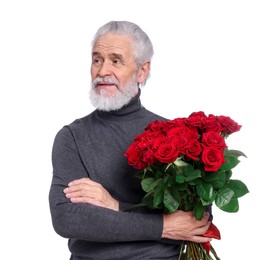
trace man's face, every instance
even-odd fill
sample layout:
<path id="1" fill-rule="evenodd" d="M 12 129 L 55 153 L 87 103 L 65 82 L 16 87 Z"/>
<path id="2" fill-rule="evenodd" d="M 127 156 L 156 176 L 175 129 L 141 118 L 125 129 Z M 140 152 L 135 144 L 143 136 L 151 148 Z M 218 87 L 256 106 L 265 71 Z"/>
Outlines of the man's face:
<path id="1" fill-rule="evenodd" d="M 102 108 L 105 110 L 109 110 L 118 109 L 128 102 L 131 98 L 137 94 L 139 81 L 138 70 L 132 51 L 133 40 L 127 36 L 111 34 L 109 33 L 99 38 L 95 43 L 92 53 L 91 75 L 92 77 L 91 102 L 95 101 L 93 105 L 97 105 L 101 110 L 101 100 L 104 100 L 105 104 L 109 102 L 121 103 L 114 106 Z M 126 99 L 123 98 L 127 95 Z M 125 99 L 120 101 L 121 98 Z"/>

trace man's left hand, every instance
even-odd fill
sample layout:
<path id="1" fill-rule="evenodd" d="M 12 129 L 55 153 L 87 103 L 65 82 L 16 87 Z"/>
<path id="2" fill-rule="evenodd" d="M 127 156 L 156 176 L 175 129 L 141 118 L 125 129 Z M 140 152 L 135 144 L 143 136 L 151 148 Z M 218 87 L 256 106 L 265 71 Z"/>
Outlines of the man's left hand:
<path id="1" fill-rule="evenodd" d="M 75 180 L 69 183 L 67 188 L 64 189 L 65 196 L 73 203 L 87 203 L 107 208 L 117 211 L 119 210 L 119 202 L 113 198 L 107 190 L 99 183 L 95 182 L 88 178 L 83 178 L 81 179 Z"/>

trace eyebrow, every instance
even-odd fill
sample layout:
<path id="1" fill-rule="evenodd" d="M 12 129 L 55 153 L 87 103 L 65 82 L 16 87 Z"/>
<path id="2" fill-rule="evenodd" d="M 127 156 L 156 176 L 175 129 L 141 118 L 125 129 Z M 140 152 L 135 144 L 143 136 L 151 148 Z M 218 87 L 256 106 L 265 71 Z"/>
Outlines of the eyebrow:
<path id="1" fill-rule="evenodd" d="M 109 56 L 109 57 L 114 58 L 120 58 L 118 59 L 123 60 L 123 55 L 116 53 L 111 53 Z"/>
<path id="2" fill-rule="evenodd" d="M 113 58 L 118 58 L 122 60 L 123 59 L 123 55 L 118 53 L 112 53 L 108 55 L 108 57 Z M 100 52 L 94 52 L 93 51 L 92 56 L 102 56 Z"/>
<path id="3" fill-rule="evenodd" d="M 92 56 L 100 56 L 102 55 L 98 52 L 92 52 Z"/>

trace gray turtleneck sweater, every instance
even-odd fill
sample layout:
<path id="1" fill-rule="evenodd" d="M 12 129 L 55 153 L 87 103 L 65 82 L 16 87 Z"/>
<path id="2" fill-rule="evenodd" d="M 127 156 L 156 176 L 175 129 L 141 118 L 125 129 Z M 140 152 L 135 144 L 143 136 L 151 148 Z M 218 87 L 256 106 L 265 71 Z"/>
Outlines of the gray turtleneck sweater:
<path id="1" fill-rule="evenodd" d="M 99 260 L 104 259 L 117 260 L 177 259 L 179 252 L 179 244 L 171 241 L 161 239 L 163 224 L 162 214 L 142 208 L 134 211 L 124 211 L 129 205 L 138 204 L 144 195 L 139 180 L 134 177 L 135 170 L 127 164 L 127 159 L 124 154 L 136 135 L 140 134 L 151 121 L 164 119 L 141 106 L 139 93 L 129 104 L 118 111 L 106 112 L 96 110 L 87 116 L 77 120 L 61 129 L 57 134 L 54 142 L 52 155 L 53 171 L 52 183 L 50 189 L 49 198 L 53 227 L 59 235 L 69 239 L 69 248 L 72 254 L 70 260 Z M 73 204 L 65 197 L 63 190 L 71 180 L 88 177 L 94 181 L 101 183 L 120 204 L 120 212 L 89 204 Z"/>

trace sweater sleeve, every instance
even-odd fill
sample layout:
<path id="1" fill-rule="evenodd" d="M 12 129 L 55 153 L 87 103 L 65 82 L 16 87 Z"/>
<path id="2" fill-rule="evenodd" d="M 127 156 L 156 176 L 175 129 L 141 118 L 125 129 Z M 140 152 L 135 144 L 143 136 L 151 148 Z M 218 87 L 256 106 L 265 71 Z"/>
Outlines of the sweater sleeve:
<path id="1" fill-rule="evenodd" d="M 64 127 L 58 133 L 55 138 L 53 146 L 52 155 L 53 172 L 52 181 L 49 194 L 49 201 L 53 227 L 57 233 L 63 237 L 98 242 L 118 242 L 127 241 L 150 240 L 160 240 L 162 232 L 163 222 L 162 214 L 149 213 L 127 212 L 123 211 L 125 207 L 122 203 L 122 211 L 113 211 L 113 210 L 89 204 L 72 203 L 65 196 L 63 191 L 67 186 L 70 181 L 89 176 L 77 149 L 73 135 L 68 127 Z"/>

